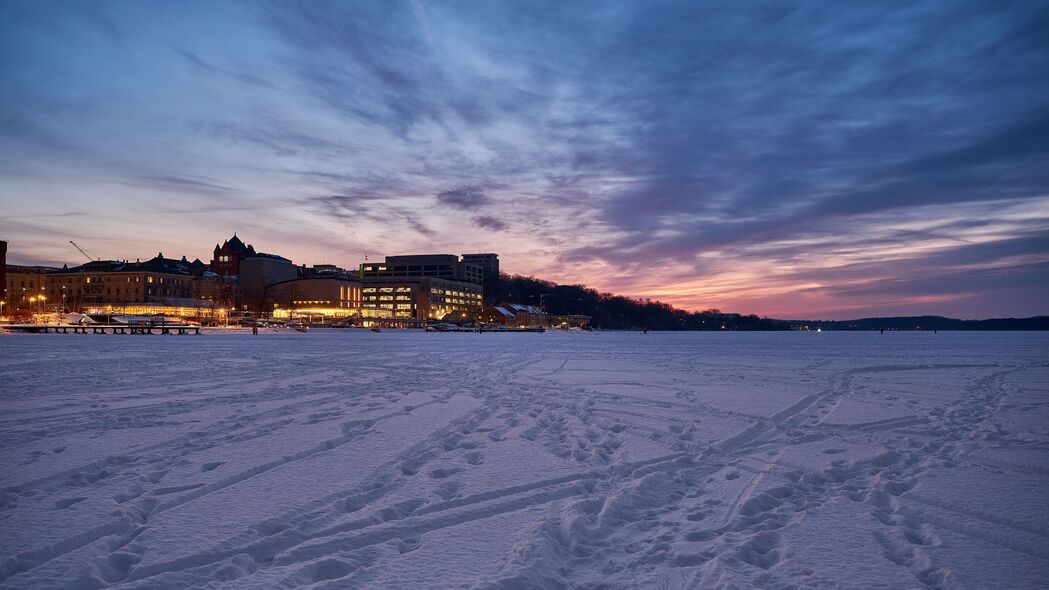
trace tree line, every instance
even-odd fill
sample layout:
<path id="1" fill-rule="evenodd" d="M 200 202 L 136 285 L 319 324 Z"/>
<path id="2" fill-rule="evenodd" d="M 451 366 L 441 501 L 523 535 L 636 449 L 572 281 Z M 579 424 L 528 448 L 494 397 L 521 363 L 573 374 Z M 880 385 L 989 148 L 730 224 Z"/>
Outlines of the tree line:
<path id="1" fill-rule="evenodd" d="M 697 312 L 691 312 L 675 308 L 669 304 L 646 298 L 632 298 L 596 290 L 582 285 L 562 285 L 532 277 L 502 274 L 486 291 L 486 298 L 493 303 L 512 302 L 538 306 L 542 303 L 550 315 L 568 315 L 579 314 L 591 316 L 591 325 L 601 329 L 624 330 L 766 330 L 789 329 L 773 320 L 756 316 L 727 313 L 714 309 Z"/>
<path id="2" fill-rule="evenodd" d="M 614 330 L 698 331 L 743 330 L 850 330 L 1049 330 L 1049 316 L 976 320 L 965 320 L 934 316 L 870 318 L 838 321 L 824 320 L 785 320 L 766 318 L 751 314 L 724 313 L 717 309 L 691 312 L 675 308 L 669 304 L 647 298 L 633 298 L 595 290 L 582 285 L 562 285 L 533 277 L 501 274 L 498 279 L 486 282 L 485 299 L 491 303 L 510 302 L 544 306 L 550 315 L 570 315 L 579 314 L 591 316 L 591 325 L 596 328 Z"/>

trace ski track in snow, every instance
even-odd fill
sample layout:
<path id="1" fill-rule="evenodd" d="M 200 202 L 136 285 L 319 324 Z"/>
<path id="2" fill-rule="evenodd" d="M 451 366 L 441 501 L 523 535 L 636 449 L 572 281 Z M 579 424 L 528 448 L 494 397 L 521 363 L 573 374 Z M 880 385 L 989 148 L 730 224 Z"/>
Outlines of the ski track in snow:
<path id="1" fill-rule="evenodd" d="M 1049 575 L 1049 337 L 1043 333 L 485 334 L 367 333 L 317 330 L 308 334 L 233 334 L 178 337 L 3 335 L 0 344 L 0 588 L 940 588 L 1041 588 Z"/>

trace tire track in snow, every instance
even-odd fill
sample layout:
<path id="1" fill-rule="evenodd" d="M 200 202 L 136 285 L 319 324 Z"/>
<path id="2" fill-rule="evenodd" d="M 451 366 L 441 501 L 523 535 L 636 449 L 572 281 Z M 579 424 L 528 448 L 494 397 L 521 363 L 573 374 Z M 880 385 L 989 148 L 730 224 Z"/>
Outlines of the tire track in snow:
<path id="1" fill-rule="evenodd" d="M 303 538 L 290 535 L 283 542 L 269 538 L 238 547 L 212 550 L 132 570 L 126 581 L 136 582 L 167 574 L 176 574 L 185 570 L 214 564 L 239 555 L 249 555 L 258 564 L 285 566 L 388 541 L 401 536 L 415 536 L 422 532 L 429 532 L 586 493 L 587 487 L 580 484 L 673 462 L 684 455 L 673 454 L 601 470 L 577 473 L 483 492 L 462 498 L 409 509 L 408 514 L 395 514 L 387 518 L 364 518 L 323 529 Z"/>
<path id="2" fill-rule="evenodd" d="M 404 409 L 369 419 L 344 423 L 342 436 L 325 440 L 313 446 L 269 462 L 265 463 L 204 486 L 170 501 L 161 503 L 150 497 L 139 506 L 133 506 L 126 510 L 127 515 L 47 546 L 17 554 L 0 562 L 0 583 L 14 575 L 29 571 L 50 561 L 94 542 L 106 536 L 125 534 L 135 526 L 147 524 L 149 519 L 164 512 L 225 489 L 272 470 L 338 448 L 357 438 L 377 423 L 394 416 L 405 415 Z M 454 394 L 419 404 L 416 408 L 444 402 Z"/>

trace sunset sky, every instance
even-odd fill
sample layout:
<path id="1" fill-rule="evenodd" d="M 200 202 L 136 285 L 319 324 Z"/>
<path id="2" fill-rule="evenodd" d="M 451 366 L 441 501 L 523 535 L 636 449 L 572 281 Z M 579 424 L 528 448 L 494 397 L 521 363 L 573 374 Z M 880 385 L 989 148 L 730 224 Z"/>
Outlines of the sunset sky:
<path id="1" fill-rule="evenodd" d="M 83 263 L 71 239 L 101 258 L 200 257 L 234 232 L 261 251 L 282 254 L 298 263 L 355 266 L 368 254 L 499 252 L 503 270 L 701 309 L 710 308 L 787 318 L 837 318 L 934 313 L 966 318 L 1049 314 L 1049 4 L 1042 2 L 662 2 L 418 1 L 321 2 L 0 1 L 0 239 L 10 240 L 9 264 Z"/>

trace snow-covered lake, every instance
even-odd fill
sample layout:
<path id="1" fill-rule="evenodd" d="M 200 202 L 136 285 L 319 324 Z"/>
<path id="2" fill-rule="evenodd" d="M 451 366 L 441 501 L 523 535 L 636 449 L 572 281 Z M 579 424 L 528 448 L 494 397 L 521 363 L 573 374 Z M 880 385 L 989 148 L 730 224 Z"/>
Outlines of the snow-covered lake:
<path id="1" fill-rule="evenodd" d="M 743 333 L 447 334 L 317 331 L 188 336 L 2 335 L 0 343 L 0 587 L 9 588 L 735 588 L 1045 588 L 1049 567 L 1049 333 Z"/>

